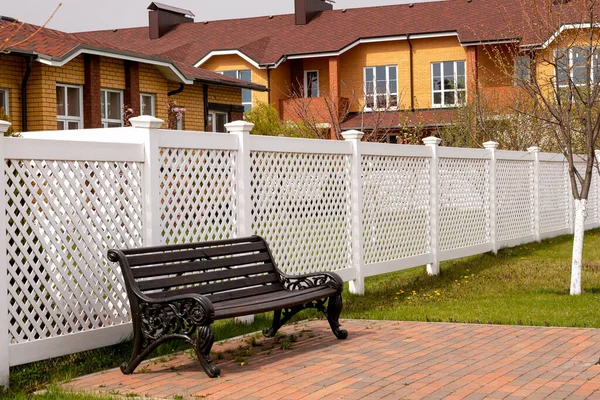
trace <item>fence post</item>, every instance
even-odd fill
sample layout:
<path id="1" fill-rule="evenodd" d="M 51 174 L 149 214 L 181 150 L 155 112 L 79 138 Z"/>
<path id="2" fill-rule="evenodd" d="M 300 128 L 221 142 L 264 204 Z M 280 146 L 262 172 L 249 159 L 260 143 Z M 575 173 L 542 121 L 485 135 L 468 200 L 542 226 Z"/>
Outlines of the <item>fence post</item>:
<path id="1" fill-rule="evenodd" d="M 430 275 L 439 275 L 440 271 L 439 252 L 440 242 L 439 238 L 440 234 L 439 207 L 439 163 L 438 150 L 441 139 L 436 137 L 431 136 L 423 139 L 423 141 L 431 150 L 432 156 L 431 160 L 430 181 L 430 204 L 431 208 L 430 215 L 430 235 L 431 243 L 432 263 L 427 264 L 427 273 Z"/>
<path id="2" fill-rule="evenodd" d="M 140 136 L 144 145 L 145 154 L 143 174 L 143 200 L 144 198 L 143 211 L 144 218 L 143 225 L 144 235 L 143 242 L 144 246 L 160 245 L 162 241 L 162 237 L 160 229 L 160 171 L 158 135 L 155 129 L 159 129 L 165 121 L 149 116 L 141 116 L 139 117 L 131 118 L 130 122 L 133 128 L 140 132 Z"/>
<path id="3" fill-rule="evenodd" d="M 4 175 L 5 165 L 4 142 L 0 143 L 0 197 L 2 200 L 0 202 L 0 295 L 0 393 L 3 385 L 8 390 L 9 382 L 9 369 L 10 365 L 9 352 L 10 337 L 9 333 L 8 298 L 8 275 L 6 241 L 6 214 L 5 216 L 6 198 L 5 179 Z M 0 120 L 0 134 L 4 134 L 12 124 Z M 7 140 L 2 137 L 2 141 Z"/>
<path id="4" fill-rule="evenodd" d="M 498 249 L 497 240 L 497 193 L 496 170 L 496 151 L 499 143 L 492 141 L 483 143 L 484 148 L 490 151 L 490 166 L 489 170 L 490 178 L 490 241 L 493 254 L 497 254 Z"/>
<path id="5" fill-rule="evenodd" d="M 352 252 L 352 264 L 355 270 L 355 279 L 349 282 L 349 289 L 351 293 L 361 295 L 365 294 L 363 263 L 363 253 L 364 249 L 363 242 L 362 211 L 362 190 L 362 168 L 361 164 L 362 158 L 360 142 L 365 133 L 355 130 L 351 130 L 342 133 L 343 138 L 352 144 L 353 153 L 351 163 L 351 230 Z"/>
<path id="6" fill-rule="evenodd" d="M 253 128 L 254 124 L 243 121 L 235 121 L 224 125 L 228 133 L 236 135 L 238 139 L 238 146 L 237 161 L 236 178 L 238 210 L 238 214 L 237 237 L 249 236 L 253 234 L 252 223 L 251 186 L 250 188 L 251 174 L 251 166 L 249 145 L 250 137 L 250 132 Z M 248 324 L 254 322 L 254 315 L 248 315 L 234 319 L 238 322 Z"/>
<path id="7" fill-rule="evenodd" d="M 534 157 L 534 183 L 533 181 L 534 189 L 534 229 L 535 237 L 537 242 L 541 242 L 540 219 L 540 179 L 539 172 L 540 168 L 539 163 L 539 155 L 540 149 L 536 146 L 532 146 L 527 149 L 528 153 L 533 153 Z"/>

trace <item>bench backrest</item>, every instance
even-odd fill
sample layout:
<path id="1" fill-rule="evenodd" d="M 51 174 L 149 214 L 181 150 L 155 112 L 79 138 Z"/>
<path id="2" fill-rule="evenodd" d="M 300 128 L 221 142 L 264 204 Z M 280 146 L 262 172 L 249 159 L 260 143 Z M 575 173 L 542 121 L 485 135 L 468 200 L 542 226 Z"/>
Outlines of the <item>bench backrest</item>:
<path id="1" fill-rule="evenodd" d="M 127 285 L 135 287 L 137 291 L 151 298 L 163 298 L 182 294 L 195 293 L 205 295 L 214 303 L 283 290 L 279 274 L 275 266 L 266 242 L 259 236 L 219 241 L 141 248 L 115 251 L 109 250 L 109 260 L 120 261 Z"/>

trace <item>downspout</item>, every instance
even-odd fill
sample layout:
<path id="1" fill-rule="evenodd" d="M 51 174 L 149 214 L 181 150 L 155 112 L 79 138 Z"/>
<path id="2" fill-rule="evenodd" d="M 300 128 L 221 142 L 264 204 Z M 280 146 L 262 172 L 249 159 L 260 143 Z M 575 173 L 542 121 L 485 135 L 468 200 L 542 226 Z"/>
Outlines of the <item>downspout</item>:
<path id="1" fill-rule="evenodd" d="M 415 112 L 414 103 L 414 94 L 413 90 L 414 86 L 413 60 L 413 52 L 412 43 L 410 39 L 410 34 L 407 35 L 407 40 L 409 47 L 409 59 L 410 79 L 409 88 L 410 92 L 410 96 L 411 112 Z"/>
<path id="2" fill-rule="evenodd" d="M 184 90 L 185 86 L 185 84 L 184 83 L 180 83 L 180 87 L 179 88 L 172 91 L 168 92 L 168 94 L 167 94 L 169 97 L 180 93 Z"/>
<path id="3" fill-rule="evenodd" d="M 270 69 L 267 65 L 267 86 L 268 102 L 267 102 L 270 106 L 271 102 L 271 67 Z"/>
<path id="4" fill-rule="evenodd" d="M 26 68 L 24 76 L 21 83 L 21 96 L 22 118 L 22 132 L 28 132 L 28 126 L 27 122 L 28 118 L 27 113 L 27 86 L 28 80 L 30 76 L 32 68 L 32 63 L 35 56 L 22 55 L 26 62 Z"/>
<path id="5" fill-rule="evenodd" d="M 203 84 L 203 102 L 204 122 L 204 131 L 206 132 L 208 128 L 208 116 L 209 112 L 208 105 L 208 86 L 207 84 Z"/>

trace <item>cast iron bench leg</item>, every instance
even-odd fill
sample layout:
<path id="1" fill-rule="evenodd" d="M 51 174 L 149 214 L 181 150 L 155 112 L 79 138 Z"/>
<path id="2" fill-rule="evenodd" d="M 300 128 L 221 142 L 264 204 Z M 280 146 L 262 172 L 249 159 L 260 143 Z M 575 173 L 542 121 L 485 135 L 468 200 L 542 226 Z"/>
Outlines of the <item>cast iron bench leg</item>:
<path id="1" fill-rule="evenodd" d="M 201 365 L 208 376 L 212 378 L 217 378 L 220 374 L 220 368 L 212 363 L 210 356 L 210 351 L 214 341 L 214 334 L 211 325 L 200 325 L 197 329 L 197 339 L 194 347 Z"/>
<path id="2" fill-rule="evenodd" d="M 337 294 L 339 295 L 329 297 L 326 315 L 332 331 L 338 339 L 346 339 L 348 335 L 347 330 L 340 329 L 339 318 L 342 311 L 342 298 L 341 294 Z"/>

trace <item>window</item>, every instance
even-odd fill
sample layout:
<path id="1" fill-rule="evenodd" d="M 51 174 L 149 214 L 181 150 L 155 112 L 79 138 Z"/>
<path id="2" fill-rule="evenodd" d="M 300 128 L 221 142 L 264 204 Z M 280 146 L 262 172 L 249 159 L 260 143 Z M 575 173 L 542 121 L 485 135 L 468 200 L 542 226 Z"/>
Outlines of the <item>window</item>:
<path id="1" fill-rule="evenodd" d="M 365 67 L 364 72 L 364 79 L 365 85 L 364 89 L 365 99 L 365 109 L 369 110 L 380 109 L 397 109 L 398 101 L 397 66 L 378 66 L 376 67 Z"/>
<path id="2" fill-rule="evenodd" d="M 228 117 L 227 113 L 214 111 L 209 111 L 208 117 L 207 132 L 220 132 L 225 133 L 226 131 L 225 124 L 229 123 L 228 122 Z"/>
<path id="3" fill-rule="evenodd" d="M 0 89 L 0 110 L 3 110 L 4 114 L 9 114 L 9 101 L 8 90 L 6 89 Z"/>
<path id="4" fill-rule="evenodd" d="M 530 56 L 527 55 L 523 56 L 515 56 L 514 77 L 514 85 L 522 85 L 530 82 L 531 76 L 531 61 Z"/>
<path id="5" fill-rule="evenodd" d="M 101 91 L 101 121 L 104 128 L 119 127 L 123 127 L 122 113 L 123 95 L 122 91 L 103 89 Z"/>
<path id="6" fill-rule="evenodd" d="M 433 107 L 451 107 L 460 105 L 465 103 L 466 97 L 466 86 L 465 61 L 446 61 L 448 62 L 431 63 L 432 73 L 432 87 Z"/>
<path id="7" fill-rule="evenodd" d="M 319 73 L 318 69 L 313 71 L 304 71 L 304 97 L 309 98 L 315 97 L 319 97 Z"/>
<path id="8" fill-rule="evenodd" d="M 559 50 L 556 54 L 556 73 L 557 85 L 560 87 L 569 86 L 569 77 L 574 85 L 585 85 L 587 78 L 587 71 L 588 63 L 591 63 L 590 68 L 590 82 L 594 83 L 600 81 L 600 52 L 596 51 L 590 54 L 590 48 L 580 47 L 574 47 L 567 50 Z"/>
<path id="9" fill-rule="evenodd" d="M 83 126 L 82 110 L 83 106 L 82 90 L 80 86 L 61 84 L 57 84 L 56 88 L 57 126 L 57 130 L 64 130 L 81 129 Z"/>
<path id="10" fill-rule="evenodd" d="M 251 70 L 233 70 L 229 71 L 223 71 L 222 73 L 227 76 L 241 80 L 250 82 L 252 81 Z M 244 112 L 246 112 L 252 108 L 252 91 L 249 89 L 242 89 L 242 104 L 244 107 Z"/>
<path id="11" fill-rule="evenodd" d="M 141 93 L 140 98 L 140 106 L 141 110 L 140 115 L 144 115 L 155 116 L 155 98 L 154 94 Z"/>

